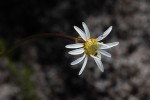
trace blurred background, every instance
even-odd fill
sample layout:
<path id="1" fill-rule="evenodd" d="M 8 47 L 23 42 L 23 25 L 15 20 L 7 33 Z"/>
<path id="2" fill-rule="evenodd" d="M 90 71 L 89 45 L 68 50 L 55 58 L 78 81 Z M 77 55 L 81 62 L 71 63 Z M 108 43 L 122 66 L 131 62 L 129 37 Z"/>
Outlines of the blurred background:
<path id="1" fill-rule="evenodd" d="M 150 100 L 150 24 L 150 0 L 39 0 L 41 1 L 34 0 L 14 0 L 6 1 L 4 0 L 0 2 L 0 55 L 1 53 L 0 62 L 0 100 Z M 68 54 L 69 49 L 65 49 L 65 45 L 75 43 L 72 41 L 56 38 L 42 37 L 33 39 L 23 44 L 6 55 L 4 53 L 10 50 L 16 46 L 19 40 L 33 35 L 47 33 L 55 33 L 60 32 L 70 36 L 78 36 L 77 32 L 73 28 L 74 24 L 82 29 L 82 22 L 85 22 L 88 26 L 93 37 L 96 37 L 103 33 L 108 27 L 112 25 L 113 29 L 111 33 L 103 42 L 110 43 L 108 42 L 118 41 L 120 42 L 119 46 L 107 50 L 112 54 L 112 58 L 102 57 L 102 61 L 105 69 L 104 74 L 99 70 L 93 59 L 90 59 L 84 71 L 81 76 L 77 75 L 83 63 L 74 66 L 70 66 L 70 62 L 77 58 Z"/>

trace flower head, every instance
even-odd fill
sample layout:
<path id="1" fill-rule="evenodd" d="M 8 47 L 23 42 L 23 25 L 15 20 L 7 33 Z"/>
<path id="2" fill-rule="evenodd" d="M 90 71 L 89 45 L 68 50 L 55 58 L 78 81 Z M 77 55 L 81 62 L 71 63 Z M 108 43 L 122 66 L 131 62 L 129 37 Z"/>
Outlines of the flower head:
<path id="1" fill-rule="evenodd" d="M 101 58 L 101 54 L 108 57 L 112 57 L 110 56 L 112 55 L 103 49 L 107 49 L 118 45 L 120 43 L 118 42 L 107 43 L 105 44 L 102 42 L 100 41 L 102 40 L 111 32 L 112 28 L 112 26 L 111 26 L 101 35 L 97 38 L 95 39 L 96 38 L 92 38 L 91 39 L 89 30 L 87 26 L 83 21 L 82 23 L 83 27 L 85 32 L 84 32 L 79 28 L 76 26 L 74 26 L 74 28 L 78 33 L 81 38 L 79 40 L 82 40 L 83 42 L 78 41 L 78 38 L 77 39 L 77 43 L 75 44 L 71 44 L 64 46 L 67 48 L 74 49 L 76 49 L 68 52 L 68 53 L 72 55 L 78 55 L 83 54 L 82 56 L 75 60 L 76 61 L 71 62 L 71 65 L 75 65 L 79 63 L 83 60 L 84 60 L 82 67 L 79 73 L 79 75 L 82 73 L 87 63 L 88 59 L 88 57 L 92 57 L 95 61 L 97 65 L 102 72 L 104 72 L 103 63 L 102 65 Z"/>

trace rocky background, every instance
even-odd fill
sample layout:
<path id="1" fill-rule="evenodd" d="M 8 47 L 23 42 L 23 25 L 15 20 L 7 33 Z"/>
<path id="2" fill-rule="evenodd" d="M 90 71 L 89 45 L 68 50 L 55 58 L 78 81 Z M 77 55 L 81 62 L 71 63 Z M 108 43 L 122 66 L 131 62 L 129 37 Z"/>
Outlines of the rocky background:
<path id="1" fill-rule="evenodd" d="M 82 75 L 78 77 L 78 73 L 82 65 L 82 63 L 75 66 L 70 66 L 70 62 L 77 58 L 68 54 L 68 50 L 64 46 L 74 42 L 57 38 L 42 37 L 30 40 L 12 51 L 11 54 L 1 55 L 0 60 L 0 100 L 150 100 L 150 23 L 150 0 L 75 0 L 43 0 L 39 1 L 35 0 L 12 0 L 10 1 L 0 1 L 0 46 L 1 52 L 11 50 L 12 47 L 16 46 L 17 41 L 29 36 L 39 34 L 48 33 L 50 34 L 60 32 L 70 36 L 76 36 L 78 35 L 73 28 L 74 25 L 78 26 L 83 29 L 82 26 L 82 22 L 84 22 L 88 25 L 93 37 L 96 37 L 103 33 L 108 27 L 112 25 L 113 29 L 111 33 L 103 42 L 109 42 L 118 41 L 120 42 L 119 46 L 113 48 L 108 51 L 112 54 L 112 58 L 102 57 L 102 59 L 105 69 L 104 74 L 100 71 L 94 61 L 90 59 Z"/>

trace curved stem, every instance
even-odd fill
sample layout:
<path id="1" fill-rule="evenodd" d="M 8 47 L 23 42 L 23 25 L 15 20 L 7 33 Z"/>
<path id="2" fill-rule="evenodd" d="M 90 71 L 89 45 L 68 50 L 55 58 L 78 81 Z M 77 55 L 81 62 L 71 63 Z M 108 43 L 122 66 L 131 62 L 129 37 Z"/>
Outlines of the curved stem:
<path id="1" fill-rule="evenodd" d="M 45 38 L 50 37 L 55 37 L 69 40 L 74 41 L 75 41 L 75 38 L 61 33 L 41 33 L 43 34 L 38 34 L 32 35 L 28 37 L 24 38 L 16 43 L 16 45 L 8 50 L 8 51 L 5 52 L 4 55 L 8 55 L 9 54 L 17 48 L 26 42 L 30 41 L 32 39 L 36 38 L 47 37 Z"/>
<path id="2" fill-rule="evenodd" d="M 40 37 L 46 37 L 44 36 L 49 37 L 56 37 L 65 39 L 74 41 L 75 39 L 75 38 L 61 33 L 41 33 L 43 34 L 38 34 L 32 35 L 28 37 L 23 39 L 24 40 L 28 40 L 32 39 L 36 37 L 38 38 L 38 37 L 42 38 Z"/>

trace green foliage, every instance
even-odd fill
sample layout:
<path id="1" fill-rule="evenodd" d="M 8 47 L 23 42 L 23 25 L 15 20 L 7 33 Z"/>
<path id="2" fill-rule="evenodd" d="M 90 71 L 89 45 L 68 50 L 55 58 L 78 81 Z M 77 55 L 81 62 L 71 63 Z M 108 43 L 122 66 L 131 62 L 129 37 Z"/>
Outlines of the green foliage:
<path id="1" fill-rule="evenodd" d="M 5 44 L 4 40 L 0 38 L 0 55 L 2 55 L 4 53 L 5 49 Z"/>
<path id="2" fill-rule="evenodd" d="M 11 73 L 15 79 L 15 80 L 20 87 L 24 96 L 25 100 L 40 100 L 36 93 L 32 80 L 31 81 L 32 72 L 30 68 L 31 67 L 25 66 L 21 69 L 18 69 L 16 65 L 10 60 L 8 62 L 8 68 Z"/>
<path id="3" fill-rule="evenodd" d="M 20 68 L 16 65 L 13 63 L 14 62 L 10 60 L 11 56 L 10 53 L 11 53 L 21 44 L 18 44 L 12 47 L 13 48 L 6 49 L 6 45 L 4 40 L 0 38 L 0 56 L 1 56 L 5 57 L 8 61 L 7 63 L 9 72 L 13 75 L 12 76 L 16 83 L 21 89 L 22 94 L 24 95 L 24 99 L 27 100 L 40 100 L 40 99 L 37 94 L 35 90 L 34 84 L 33 83 L 31 79 L 32 75 L 32 72 L 30 67 L 26 65 L 23 66 L 25 67 Z"/>

